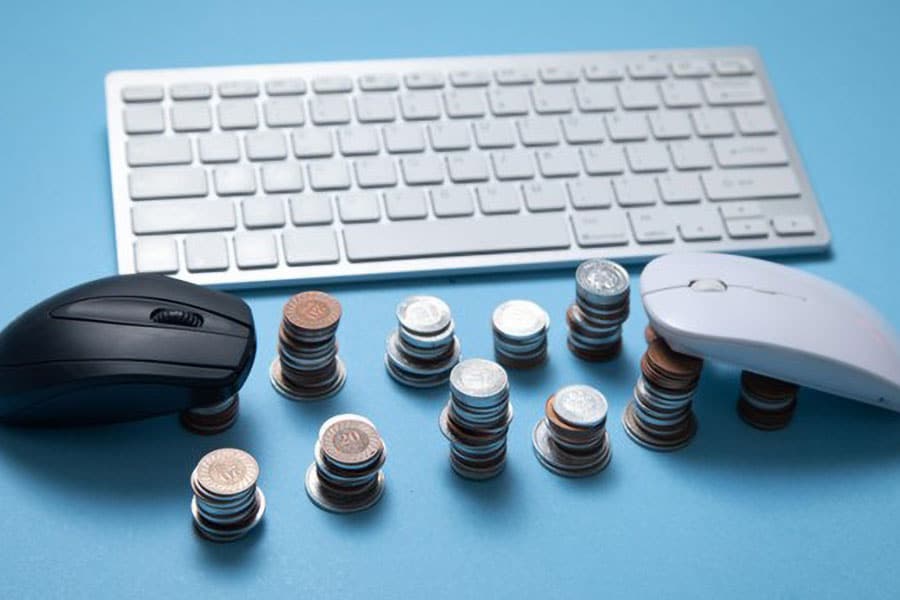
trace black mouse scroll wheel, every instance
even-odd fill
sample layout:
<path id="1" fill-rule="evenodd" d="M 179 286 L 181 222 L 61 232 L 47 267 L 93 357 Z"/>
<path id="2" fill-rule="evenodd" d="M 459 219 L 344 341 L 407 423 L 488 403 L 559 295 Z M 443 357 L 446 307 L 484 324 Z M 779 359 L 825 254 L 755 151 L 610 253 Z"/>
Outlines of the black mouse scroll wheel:
<path id="1" fill-rule="evenodd" d="M 151 320 L 158 323 L 183 326 L 197 328 L 203 325 L 203 316 L 197 313 L 185 310 L 176 309 L 158 308 L 152 312 L 150 316 Z"/>

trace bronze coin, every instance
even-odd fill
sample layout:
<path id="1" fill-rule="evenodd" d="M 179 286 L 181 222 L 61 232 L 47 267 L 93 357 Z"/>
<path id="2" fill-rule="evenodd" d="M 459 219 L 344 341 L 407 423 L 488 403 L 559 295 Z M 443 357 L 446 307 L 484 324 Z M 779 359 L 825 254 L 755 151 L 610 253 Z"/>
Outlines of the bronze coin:
<path id="1" fill-rule="evenodd" d="M 651 344 L 655 340 L 659 338 L 659 336 L 655 330 L 648 324 L 645 328 L 644 332 L 644 336 L 647 344 Z"/>
<path id="2" fill-rule="evenodd" d="M 288 301 L 284 308 L 284 318 L 289 325 L 303 331 L 317 331 L 336 326 L 340 319 L 342 313 L 340 303 L 333 297 L 323 292 L 315 291 L 310 291 L 295 295 Z"/>
<path id="3" fill-rule="evenodd" d="M 646 353 L 649 360 L 663 371 L 677 378 L 690 378 L 699 375 L 703 364 L 702 360 L 691 356 L 679 353 L 671 349 L 665 341 L 660 338 L 653 341 L 649 346 Z"/>
<path id="4" fill-rule="evenodd" d="M 744 370 L 741 375 L 741 385 L 754 395 L 773 400 L 780 399 L 786 399 L 795 395 L 799 388 L 794 384 L 776 379 L 763 375 Z"/>

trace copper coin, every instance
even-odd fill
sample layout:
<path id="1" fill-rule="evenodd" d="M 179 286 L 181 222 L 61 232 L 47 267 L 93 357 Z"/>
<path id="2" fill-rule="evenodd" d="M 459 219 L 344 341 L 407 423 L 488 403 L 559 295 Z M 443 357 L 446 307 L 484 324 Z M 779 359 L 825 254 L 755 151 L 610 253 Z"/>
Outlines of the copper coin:
<path id="1" fill-rule="evenodd" d="M 768 399 L 786 399 L 797 394 L 798 388 L 795 384 L 790 383 L 763 375 L 744 370 L 741 375 L 741 385 L 753 394 Z"/>
<path id="2" fill-rule="evenodd" d="M 315 291 L 310 291 L 295 295 L 288 301 L 284 308 L 284 318 L 292 326 L 300 330 L 309 331 L 316 331 L 336 326 L 340 319 L 342 313 L 340 303 L 333 297 L 323 292 Z"/>
<path id="3" fill-rule="evenodd" d="M 655 330 L 648 324 L 645 328 L 644 332 L 644 336 L 647 343 L 650 344 L 654 341 L 660 337 Z"/>
<path id="4" fill-rule="evenodd" d="M 646 353 L 649 360 L 662 370 L 678 378 L 688 378 L 696 376 L 700 373 L 703 364 L 701 359 L 676 352 L 670 348 L 665 341 L 660 338 L 650 344 Z"/>

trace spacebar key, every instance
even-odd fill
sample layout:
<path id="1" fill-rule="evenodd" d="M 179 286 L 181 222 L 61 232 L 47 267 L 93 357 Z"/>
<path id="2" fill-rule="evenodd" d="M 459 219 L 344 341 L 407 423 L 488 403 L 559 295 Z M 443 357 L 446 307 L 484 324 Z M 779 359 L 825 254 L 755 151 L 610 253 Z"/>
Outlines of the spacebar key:
<path id="1" fill-rule="evenodd" d="M 519 216 L 491 216 L 479 219 L 373 224 L 346 226 L 343 231 L 349 260 L 354 262 L 504 252 L 561 249 L 571 247 L 568 225 L 563 215 L 557 214 Z"/>

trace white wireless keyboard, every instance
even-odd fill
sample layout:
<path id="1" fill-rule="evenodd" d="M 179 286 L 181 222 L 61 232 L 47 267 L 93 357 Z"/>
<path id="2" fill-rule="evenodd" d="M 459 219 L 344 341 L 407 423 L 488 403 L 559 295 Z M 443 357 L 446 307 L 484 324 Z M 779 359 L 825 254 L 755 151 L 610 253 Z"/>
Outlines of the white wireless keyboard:
<path id="1" fill-rule="evenodd" d="M 831 238 L 757 52 L 750 48 L 709 49 L 334 62 L 112 72 L 106 79 L 108 134 L 119 272 L 165 272 L 196 283 L 227 287 L 445 272 L 566 265 L 597 255 L 630 262 L 677 250 L 720 251 L 762 254 L 823 250 Z"/>

